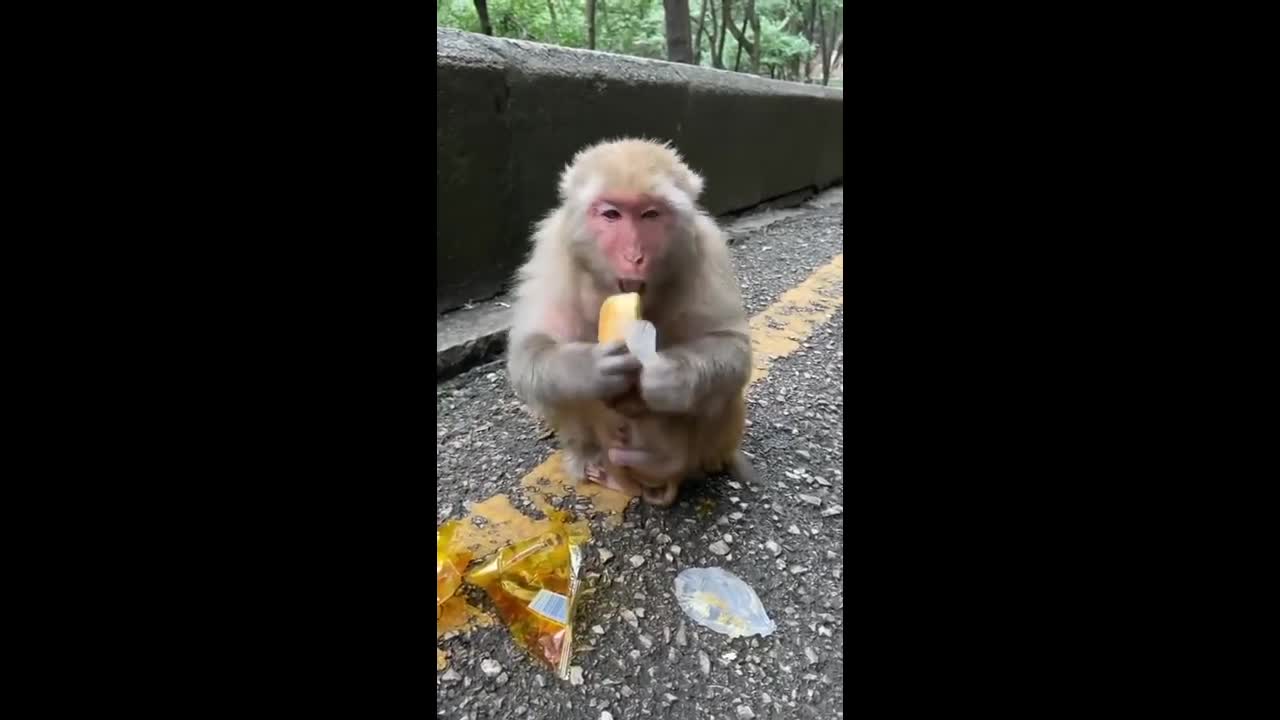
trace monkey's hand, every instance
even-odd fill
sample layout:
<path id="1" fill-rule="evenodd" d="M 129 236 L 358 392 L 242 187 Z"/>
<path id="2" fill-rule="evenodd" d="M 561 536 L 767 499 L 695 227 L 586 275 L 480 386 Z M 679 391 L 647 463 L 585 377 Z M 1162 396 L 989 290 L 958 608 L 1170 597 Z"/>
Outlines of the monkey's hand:
<path id="1" fill-rule="evenodd" d="M 622 340 L 602 344 L 580 343 L 570 343 L 559 348 L 557 383 L 562 398 L 608 400 L 622 395 L 634 385 L 636 372 L 640 367 L 640 361 L 629 353 Z"/>
<path id="2" fill-rule="evenodd" d="M 685 414 L 691 410 L 694 397 L 694 377 L 691 367 L 681 359 L 668 353 L 658 353 L 655 358 L 644 365 L 640 375 L 640 394 L 646 406 L 656 412 L 676 414 Z"/>

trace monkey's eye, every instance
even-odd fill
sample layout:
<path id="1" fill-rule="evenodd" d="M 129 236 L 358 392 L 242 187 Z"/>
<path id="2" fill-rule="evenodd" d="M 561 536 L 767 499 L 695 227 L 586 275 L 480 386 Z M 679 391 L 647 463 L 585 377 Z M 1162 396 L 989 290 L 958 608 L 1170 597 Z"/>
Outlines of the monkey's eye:
<path id="1" fill-rule="evenodd" d="M 642 218 L 647 219 L 652 219 L 658 217 L 659 213 L 656 209 L 648 209 L 642 213 Z"/>
<path id="2" fill-rule="evenodd" d="M 602 215 L 606 218 L 610 220 L 616 220 L 621 218 L 621 214 L 618 210 L 614 209 L 607 209 L 602 212 Z"/>

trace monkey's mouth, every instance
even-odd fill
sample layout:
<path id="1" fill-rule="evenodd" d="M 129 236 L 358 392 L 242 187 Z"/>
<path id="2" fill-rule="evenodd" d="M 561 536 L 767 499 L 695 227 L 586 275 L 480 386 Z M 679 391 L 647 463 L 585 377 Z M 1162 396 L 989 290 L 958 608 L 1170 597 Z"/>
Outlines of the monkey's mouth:
<path id="1" fill-rule="evenodd" d="M 621 293 L 643 293 L 646 285 L 645 281 L 632 279 L 620 279 L 618 281 L 618 286 Z"/>

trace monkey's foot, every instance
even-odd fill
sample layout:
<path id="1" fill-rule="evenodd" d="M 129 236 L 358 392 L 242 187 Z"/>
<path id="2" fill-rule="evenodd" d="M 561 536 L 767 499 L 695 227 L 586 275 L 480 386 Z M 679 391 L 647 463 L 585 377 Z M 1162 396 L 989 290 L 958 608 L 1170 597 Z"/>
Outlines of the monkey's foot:
<path id="1" fill-rule="evenodd" d="M 629 479 L 611 474 L 602 467 L 597 465 L 587 465 L 583 476 L 587 480 L 633 497 L 643 495 L 643 488 Z"/>
<path id="2" fill-rule="evenodd" d="M 680 483 L 676 482 L 670 482 L 665 487 L 656 489 L 650 488 L 645 488 L 643 492 L 643 499 L 650 505 L 657 507 L 668 507 L 674 503 L 678 496 Z"/>

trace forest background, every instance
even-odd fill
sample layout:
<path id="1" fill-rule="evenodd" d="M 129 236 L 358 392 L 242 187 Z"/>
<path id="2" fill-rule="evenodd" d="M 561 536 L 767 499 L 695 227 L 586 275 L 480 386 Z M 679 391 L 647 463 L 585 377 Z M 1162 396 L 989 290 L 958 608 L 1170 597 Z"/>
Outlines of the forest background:
<path id="1" fill-rule="evenodd" d="M 843 87 L 843 0 L 437 0 L 437 25 L 490 35 L 699 65 L 791 81 Z"/>

